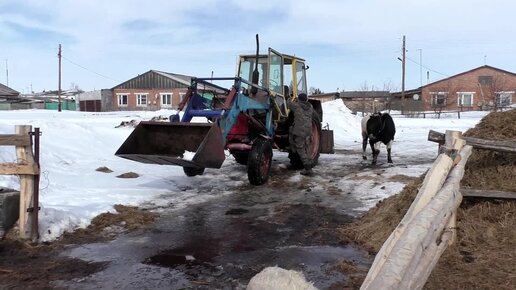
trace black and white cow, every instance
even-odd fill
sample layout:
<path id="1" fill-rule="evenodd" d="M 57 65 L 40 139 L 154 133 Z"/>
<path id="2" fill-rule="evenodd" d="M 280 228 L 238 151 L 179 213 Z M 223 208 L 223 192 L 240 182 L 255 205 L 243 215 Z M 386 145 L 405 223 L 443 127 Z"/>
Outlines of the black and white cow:
<path id="1" fill-rule="evenodd" d="M 373 159 L 372 164 L 376 164 L 379 152 L 379 148 L 380 142 L 384 143 L 387 147 L 388 159 L 388 163 L 392 163 L 391 154 L 391 150 L 392 144 L 394 137 L 396 131 L 394 122 L 391 116 L 387 113 L 375 113 L 372 115 L 366 116 L 362 119 L 361 123 L 362 127 L 363 149 L 363 159 L 366 160 L 366 154 L 365 154 L 368 138 L 373 154 Z"/>

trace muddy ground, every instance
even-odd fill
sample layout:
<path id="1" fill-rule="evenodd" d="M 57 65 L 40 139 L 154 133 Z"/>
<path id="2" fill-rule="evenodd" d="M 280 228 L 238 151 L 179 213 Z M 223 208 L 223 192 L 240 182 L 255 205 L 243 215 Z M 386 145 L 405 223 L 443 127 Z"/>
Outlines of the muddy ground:
<path id="1" fill-rule="evenodd" d="M 365 186 L 379 193 L 389 189 L 383 184 L 406 184 L 416 177 L 400 174 L 401 170 L 411 170 L 411 166 L 431 163 L 434 159 L 401 160 L 395 165 L 385 164 L 373 167 L 361 159 L 361 152 L 340 151 L 333 155 L 321 156 L 321 163 L 334 163 L 329 167 L 319 166 L 315 168 L 316 176 L 309 178 L 286 168 L 287 155 L 275 157 L 270 181 L 265 185 L 257 187 L 244 182 L 230 194 L 224 194 L 210 200 L 180 209 L 149 205 L 140 210 L 117 205 L 118 214 L 107 213 L 94 219 L 90 227 L 65 235 L 57 241 L 42 245 L 32 246 L 9 239 L 0 242 L 0 288 L 63 289 L 244 289 L 250 278 L 267 266 L 276 266 L 301 271 L 321 289 L 355 289 L 360 279 L 372 262 L 372 255 L 351 243 L 340 239 L 337 228 L 352 221 L 366 202 L 370 202 L 383 197 L 372 195 L 365 200 L 355 189 Z M 201 182 L 197 185 L 189 183 L 181 190 L 206 191 L 207 183 Z M 245 174 L 231 174 L 230 179 L 246 180 Z M 229 171 L 241 170 L 241 166 L 233 162 Z M 346 178 L 352 186 L 342 188 L 340 182 Z M 396 172 L 388 174 L 393 167 Z"/>

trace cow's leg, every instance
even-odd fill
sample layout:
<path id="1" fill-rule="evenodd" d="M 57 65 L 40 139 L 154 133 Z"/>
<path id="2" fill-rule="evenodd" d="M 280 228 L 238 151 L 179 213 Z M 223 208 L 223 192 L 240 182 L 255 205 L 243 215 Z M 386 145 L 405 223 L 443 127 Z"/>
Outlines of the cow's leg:
<path id="1" fill-rule="evenodd" d="M 370 143 L 371 149 L 373 153 L 373 157 L 372 164 L 375 165 L 377 161 L 377 158 L 379 153 L 379 149 L 377 149 L 377 146 L 379 147 L 379 145 L 378 145 L 374 145 L 379 143 L 374 143 L 376 142 L 370 140 Z"/>
<path id="2" fill-rule="evenodd" d="M 387 145 L 388 162 L 389 163 L 393 163 L 391 157 L 391 149 L 393 140 L 390 140 Z"/>
<path id="3" fill-rule="evenodd" d="M 362 147 L 363 151 L 363 156 L 362 154 L 363 160 L 367 160 L 366 153 L 367 144 L 368 136 L 366 133 L 362 133 L 363 141 Z"/>

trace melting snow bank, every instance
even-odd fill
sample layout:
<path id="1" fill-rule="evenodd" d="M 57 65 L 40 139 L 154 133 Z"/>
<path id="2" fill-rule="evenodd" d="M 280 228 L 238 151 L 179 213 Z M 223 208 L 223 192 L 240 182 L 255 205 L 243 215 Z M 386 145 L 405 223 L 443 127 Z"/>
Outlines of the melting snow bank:
<path id="1" fill-rule="evenodd" d="M 334 131 L 334 138 L 335 148 L 340 149 L 348 148 L 356 142 L 355 138 L 360 138 L 361 130 L 361 117 L 353 114 L 345 105 L 341 98 L 333 101 L 322 103 L 323 113 L 323 127 L 327 124 L 330 129 Z"/>

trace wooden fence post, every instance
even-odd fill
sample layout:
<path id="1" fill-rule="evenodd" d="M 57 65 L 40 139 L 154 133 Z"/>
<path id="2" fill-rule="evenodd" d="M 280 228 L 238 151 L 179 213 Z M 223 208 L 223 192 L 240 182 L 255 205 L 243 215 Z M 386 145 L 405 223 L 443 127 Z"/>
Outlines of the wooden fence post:
<path id="1" fill-rule="evenodd" d="M 23 239 L 33 239 L 33 236 L 38 234 L 32 231 L 31 222 L 33 218 L 31 209 L 33 208 L 34 182 L 34 175 L 22 174 L 19 175 L 20 181 L 20 204 L 19 221 L 20 237 Z M 28 146 L 16 146 L 17 162 L 32 165 L 35 163 L 32 153 L 32 148 L 31 144 Z M 33 126 L 27 125 L 16 125 L 15 130 L 16 134 L 27 135 L 31 132 Z"/>

